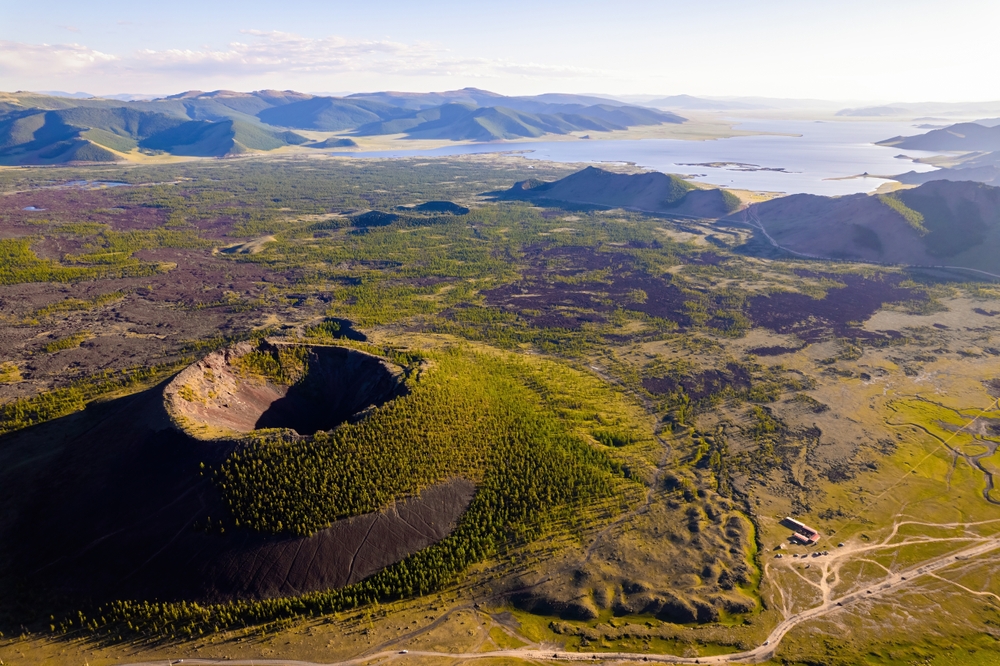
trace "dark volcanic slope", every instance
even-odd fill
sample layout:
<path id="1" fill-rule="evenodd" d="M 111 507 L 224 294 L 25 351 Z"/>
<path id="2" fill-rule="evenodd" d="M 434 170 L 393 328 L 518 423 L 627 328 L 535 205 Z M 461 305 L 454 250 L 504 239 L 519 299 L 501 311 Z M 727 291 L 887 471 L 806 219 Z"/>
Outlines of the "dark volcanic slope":
<path id="1" fill-rule="evenodd" d="M 445 537 L 454 527 L 471 500 L 475 487 L 457 478 L 379 512 L 343 520 L 307 538 L 267 535 L 234 527 L 209 474 L 201 475 L 201 463 L 209 470 L 229 455 L 235 443 L 228 440 L 200 441 L 174 428 L 165 410 L 162 386 L 87 409 L 83 412 L 0 438 L 0 594 L 28 604 L 62 603 L 70 606 L 119 598 L 216 600 L 281 596 L 331 588 L 355 582 Z"/>
<path id="2" fill-rule="evenodd" d="M 967 268 L 1000 274 L 1000 189 L 977 183 L 936 180 L 916 188 L 885 195 L 870 196 L 864 194 L 840 197 L 826 197 L 811 195 L 795 195 L 757 204 L 733 217 L 760 224 L 777 244 L 795 252 L 815 257 L 925 266 L 947 266 Z"/>
<path id="3" fill-rule="evenodd" d="M 613 173 L 594 167 L 587 168 L 557 181 L 544 183 L 523 180 L 501 195 L 501 198 L 570 203 L 606 207 L 621 207 L 636 210 L 710 219 L 725 216 L 738 208 L 739 202 L 735 196 L 722 190 L 703 190 L 676 176 L 655 172 L 629 175 Z"/>
<path id="4" fill-rule="evenodd" d="M 475 489 L 472 483 L 463 479 L 454 479 L 427 489 L 417 497 L 394 504 L 382 511 L 340 521 L 310 537 L 277 539 L 244 533 L 242 539 L 233 540 L 202 568 L 206 582 L 205 598 L 215 600 L 238 598 L 266 598 L 298 595 L 312 591 L 337 588 L 360 581 L 388 565 L 440 540 L 449 534 L 472 499 Z"/>

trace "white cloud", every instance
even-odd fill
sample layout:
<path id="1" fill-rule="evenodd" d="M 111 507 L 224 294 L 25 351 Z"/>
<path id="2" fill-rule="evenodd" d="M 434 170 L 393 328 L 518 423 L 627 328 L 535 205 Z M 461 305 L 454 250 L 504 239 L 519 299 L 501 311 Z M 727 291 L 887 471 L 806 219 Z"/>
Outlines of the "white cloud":
<path id="1" fill-rule="evenodd" d="M 562 67 L 479 58 L 460 58 L 438 45 L 423 43 L 407 44 L 393 41 L 351 40 L 340 37 L 310 38 L 288 33 L 272 31 L 244 30 L 247 40 L 233 43 L 222 49 L 142 51 L 129 60 L 129 66 L 150 69 L 195 71 L 201 74 L 210 73 L 218 75 L 243 76 L 276 73 L 313 73 L 320 74 L 369 73 L 408 76 L 492 76 L 503 74 L 531 77 L 591 77 L 600 72 L 583 68 Z"/>
<path id="2" fill-rule="evenodd" d="M 431 79 L 481 79 L 504 78 L 541 79 L 591 79 L 610 76 L 608 71 L 496 59 L 460 57 L 439 45 L 427 43 L 404 43 L 387 40 L 354 40 L 336 36 L 313 38 L 277 31 L 243 30 L 244 38 L 221 47 L 206 46 L 199 49 L 144 49 L 125 55 L 106 54 L 78 44 L 55 45 L 0 42 L 0 82 L 29 79 L 33 88 L 43 81 L 48 85 L 67 77 L 101 80 L 138 81 L 165 81 L 187 81 L 183 85 L 195 85 L 195 80 L 243 80 L 250 84 L 253 79 L 284 77 L 300 82 L 310 79 L 320 80 L 344 75 Z"/>
<path id="3" fill-rule="evenodd" d="M 38 44 L 28 44 L 0 40 L 0 76 L 7 77 L 34 76 L 52 74 L 76 74 L 102 68 L 119 60 L 118 56 L 97 51 L 78 44 L 62 44 L 58 45 Z"/>
<path id="4" fill-rule="evenodd" d="M 145 50 L 133 54 L 128 60 L 128 66 L 156 70 L 179 70 L 238 76 L 280 72 L 340 72 L 379 69 L 389 63 L 402 63 L 407 66 L 431 60 L 440 49 L 423 45 L 409 45 L 387 41 L 350 40 L 341 37 L 309 38 L 287 33 L 248 30 L 242 32 L 249 38 L 245 41 L 231 43 L 222 49 L 205 48 L 198 50 L 185 49 Z"/>

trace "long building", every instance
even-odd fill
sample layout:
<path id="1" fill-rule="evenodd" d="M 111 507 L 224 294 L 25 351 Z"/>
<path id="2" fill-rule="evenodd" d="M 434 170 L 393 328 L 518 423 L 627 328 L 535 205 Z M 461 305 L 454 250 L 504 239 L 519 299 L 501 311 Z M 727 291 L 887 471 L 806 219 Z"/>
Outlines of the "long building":
<path id="1" fill-rule="evenodd" d="M 820 535 L 818 531 L 790 517 L 785 517 L 781 524 L 793 531 L 793 538 L 805 545 L 810 545 L 818 542 Z"/>

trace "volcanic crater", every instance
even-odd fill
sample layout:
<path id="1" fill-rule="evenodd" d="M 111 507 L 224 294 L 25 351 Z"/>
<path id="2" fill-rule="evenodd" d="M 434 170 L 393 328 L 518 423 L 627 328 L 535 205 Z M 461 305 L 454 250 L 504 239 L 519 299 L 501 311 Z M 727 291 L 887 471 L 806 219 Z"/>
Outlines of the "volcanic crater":
<path id="1" fill-rule="evenodd" d="M 71 605 L 125 598 L 216 602 L 242 598 L 256 599 L 291 596 L 350 585 L 446 537 L 456 527 L 476 492 L 474 483 L 462 478 L 449 479 L 369 513 L 339 520 L 307 537 L 259 532 L 230 523 L 227 506 L 210 474 L 198 471 L 219 465 L 240 446 L 247 433 L 267 427 L 293 430 L 299 438 L 364 418 L 368 411 L 406 393 L 405 371 L 382 358 L 353 349 L 263 341 L 211 353 L 164 384 L 139 393 L 92 405 L 81 412 L 0 437 L 0 553 L 0 590 L 30 604 L 41 598 Z M 15 472 L 4 470 L 5 455 L 24 456 L 33 451 L 35 464 Z M 220 517 L 225 530 L 205 529 L 206 522 L 219 526 Z"/>
<path id="2" fill-rule="evenodd" d="M 178 374 L 164 389 L 165 405 L 175 426 L 191 436 L 202 440 L 242 436 L 254 430 L 273 428 L 290 429 L 303 436 L 330 430 L 343 423 L 357 421 L 369 410 L 406 393 L 403 369 L 371 354 L 343 347 L 304 346 L 267 342 L 256 345 L 245 342 L 209 355 Z M 293 367 L 268 372 L 268 361 L 285 354 Z"/>

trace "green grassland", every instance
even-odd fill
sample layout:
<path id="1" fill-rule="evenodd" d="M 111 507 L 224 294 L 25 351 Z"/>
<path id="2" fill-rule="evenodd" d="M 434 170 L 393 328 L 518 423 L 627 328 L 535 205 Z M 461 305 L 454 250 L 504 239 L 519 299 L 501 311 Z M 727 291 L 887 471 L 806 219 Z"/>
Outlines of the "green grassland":
<path id="1" fill-rule="evenodd" d="M 38 331 L 70 315 L 78 328 L 42 338 L 22 356 L 3 357 L 0 381 L 17 387 L 35 358 L 73 355 L 83 335 L 106 336 L 99 318 L 107 308 L 139 303 L 138 289 L 114 284 L 120 278 L 158 274 L 166 268 L 135 253 L 179 249 L 231 270 L 250 268 L 267 277 L 238 293 L 172 305 L 171 316 L 250 315 L 236 336 L 164 342 L 163 365 L 86 376 L 0 403 L 0 432 L 10 432 L 81 409 L 91 400 L 143 388 L 206 352 L 240 339 L 280 334 L 287 340 L 349 345 L 386 355 L 409 369 L 408 394 L 374 410 L 366 419 L 305 440 L 270 430 L 249 437 L 210 473 L 230 510 L 221 523 L 281 535 L 309 535 L 339 519 L 373 511 L 452 476 L 474 480 L 480 491 L 451 536 L 356 585 L 304 597 L 212 605 L 134 599 L 71 611 L 25 631 L 5 618 L 0 658 L 13 664 L 84 655 L 92 662 L 188 657 L 294 658 L 325 663 L 383 649 L 468 650 L 558 645 L 565 649 L 707 656 L 754 648 L 784 616 L 820 603 L 825 575 L 835 596 L 1000 532 L 997 491 L 987 483 L 999 470 L 991 381 L 999 370 L 994 319 L 1000 290 L 987 283 L 946 283 L 875 266 L 759 259 L 746 249 L 747 234 L 699 223 L 620 211 L 563 210 L 481 197 L 532 175 L 555 179 L 571 169 L 539 163 L 530 175 L 516 158 L 415 161 L 278 160 L 65 170 L 66 177 L 128 182 L 91 210 L 47 209 L 43 222 L 0 217 L 17 235 L 0 240 L 0 280 L 6 289 L 96 287 L 21 308 L 9 320 Z M 800 625 L 782 640 L 773 663 L 989 663 L 997 604 L 994 569 L 985 559 L 922 578 L 911 587 Z M 705 621 L 677 622 L 629 605 L 630 589 L 675 594 L 684 603 L 707 598 L 748 600 Z M 909 294 L 850 321 L 822 324 L 823 304 L 879 283 L 892 278 Z M 497 592 L 532 585 L 556 602 L 584 594 L 596 615 L 587 620 L 519 607 Z M 245 372 L 290 384 L 300 376 L 295 355 L 260 355 L 245 359 Z M 791 558 L 812 551 L 788 544 L 787 514 L 819 529 L 825 558 Z M 790 297 L 814 313 L 786 327 L 761 299 Z M 24 190 L 52 176 L 20 169 L 0 172 L 0 190 Z M 467 215 L 424 213 L 395 207 L 447 198 L 472 208 Z M 159 225 L 126 228 L 112 206 L 157 211 Z M 35 250 L 54 237 L 78 243 L 58 260 L 40 258 Z M 385 226 L 360 226 L 352 218 L 371 209 L 400 215 Z M 347 342 L 333 318 L 350 320 L 369 342 Z M 216 250 L 272 236 L 245 253 Z"/>

